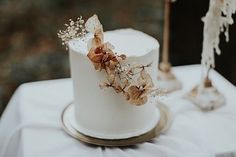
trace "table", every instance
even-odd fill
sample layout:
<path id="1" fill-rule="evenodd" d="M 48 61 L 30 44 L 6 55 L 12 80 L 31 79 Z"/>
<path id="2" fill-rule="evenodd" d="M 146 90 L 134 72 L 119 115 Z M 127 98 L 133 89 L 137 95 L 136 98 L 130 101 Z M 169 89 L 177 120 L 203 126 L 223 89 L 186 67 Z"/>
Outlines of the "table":
<path id="1" fill-rule="evenodd" d="M 156 156 L 167 157 L 195 157 L 215 156 L 216 153 L 232 151 L 236 151 L 236 88 L 229 82 L 216 72 L 212 71 L 210 75 L 215 85 L 226 97 L 226 106 L 208 113 L 200 111 L 197 107 L 187 100 L 182 99 L 182 96 L 195 86 L 200 80 L 199 76 L 201 71 L 200 65 L 192 65 L 190 66 L 182 66 L 173 68 L 173 71 L 182 82 L 184 86 L 182 90 L 175 92 L 160 99 L 169 106 L 173 116 L 173 121 L 169 130 L 158 138 L 156 138 L 149 142 L 130 147 L 122 148 L 112 148 L 92 146 L 83 143 L 74 139 L 66 134 L 63 130 L 61 126 L 60 116 L 62 111 L 67 104 L 72 101 L 73 97 L 72 88 L 72 83 L 71 79 L 64 79 L 27 83 L 20 86 L 15 92 L 1 118 L 0 125 L 0 157 L 49 157 L 53 156 L 62 157 L 90 157 L 94 156 L 103 157 L 152 157 Z"/>

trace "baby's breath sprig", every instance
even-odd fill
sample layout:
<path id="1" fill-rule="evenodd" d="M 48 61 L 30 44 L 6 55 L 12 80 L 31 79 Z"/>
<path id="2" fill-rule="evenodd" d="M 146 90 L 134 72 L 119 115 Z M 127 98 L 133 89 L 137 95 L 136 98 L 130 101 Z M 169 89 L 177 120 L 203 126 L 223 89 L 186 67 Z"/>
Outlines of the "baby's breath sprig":
<path id="1" fill-rule="evenodd" d="M 69 24 L 65 24 L 66 28 L 65 30 L 59 30 L 59 32 L 57 34 L 60 39 L 61 39 L 62 43 L 62 45 L 66 46 L 66 50 L 68 47 L 68 43 L 71 39 L 78 38 L 83 38 L 86 34 L 86 30 L 84 25 L 84 21 L 81 15 L 80 17 L 78 17 L 76 21 L 74 21 L 71 19 L 69 19 Z"/>

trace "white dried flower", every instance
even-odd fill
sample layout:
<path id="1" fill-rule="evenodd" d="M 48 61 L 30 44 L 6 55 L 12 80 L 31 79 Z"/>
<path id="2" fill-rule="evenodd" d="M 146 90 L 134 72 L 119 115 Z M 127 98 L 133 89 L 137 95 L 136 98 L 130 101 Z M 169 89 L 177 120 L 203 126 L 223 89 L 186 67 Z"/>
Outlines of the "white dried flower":
<path id="1" fill-rule="evenodd" d="M 72 39 L 77 38 L 81 38 L 85 36 L 86 35 L 86 31 L 84 25 L 84 19 L 83 21 L 82 16 L 81 16 L 79 17 L 78 17 L 76 21 L 74 21 L 71 19 L 69 19 L 69 24 L 65 24 L 66 28 L 65 30 L 59 30 L 59 32 L 57 34 L 60 39 L 61 39 L 62 43 L 62 45 L 65 45 L 67 49 L 68 45 L 68 42 Z"/>
<path id="2" fill-rule="evenodd" d="M 102 31 L 102 26 L 96 14 L 94 15 L 87 20 L 85 24 L 85 27 L 88 32 L 95 34 L 96 32 L 94 31 L 99 30 L 101 29 Z"/>

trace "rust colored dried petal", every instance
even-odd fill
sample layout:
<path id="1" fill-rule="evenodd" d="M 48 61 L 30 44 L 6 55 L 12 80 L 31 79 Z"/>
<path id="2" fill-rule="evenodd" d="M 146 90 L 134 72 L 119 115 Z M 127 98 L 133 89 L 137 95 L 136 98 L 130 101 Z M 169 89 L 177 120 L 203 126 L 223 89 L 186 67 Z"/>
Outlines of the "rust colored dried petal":
<path id="1" fill-rule="evenodd" d="M 110 69 L 114 70 L 116 68 L 117 62 L 115 62 L 112 60 L 110 60 L 108 65 L 107 65 Z"/>
<path id="2" fill-rule="evenodd" d="M 110 49 L 111 50 L 115 48 L 111 43 L 107 42 L 104 44 L 105 49 Z"/>
<path id="3" fill-rule="evenodd" d="M 95 48 L 101 46 L 102 44 L 102 40 L 99 38 L 94 38 L 93 37 L 92 42 L 91 48 Z"/>
<path id="4" fill-rule="evenodd" d="M 126 59 L 126 55 L 123 54 L 118 57 L 121 57 L 124 61 Z"/>
<path id="5" fill-rule="evenodd" d="M 129 96 L 130 94 L 131 99 L 137 99 L 142 95 L 143 91 L 139 90 L 140 89 L 136 86 L 130 86 L 128 90 Z"/>
<path id="6" fill-rule="evenodd" d="M 129 80 L 127 79 L 123 82 L 124 86 L 123 88 L 125 88 L 129 86 L 131 84 Z"/>
<path id="7" fill-rule="evenodd" d="M 101 67 L 99 68 L 95 68 L 100 70 L 102 69 L 106 69 L 106 67 L 107 67 L 113 70 L 115 69 L 117 64 L 118 64 L 118 61 L 116 57 L 112 51 L 112 50 L 107 48 L 110 46 L 106 44 L 110 44 L 108 43 L 104 44 L 102 44 L 102 45 L 94 49 L 91 49 L 89 52 L 88 56 L 90 60 L 94 63 L 97 63 L 102 65 L 98 65 L 95 67 Z"/>
<path id="8" fill-rule="evenodd" d="M 144 80 L 146 79 L 147 75 L 147 74 L 146 70 L 142 70 L 140 73 L 140 78 Z"/>
<path id="9" fill-rule="evenodd" d="M 93 63 L 93 64 L 95 68 L 95 70 L 101 71 L 103 69 L 101 64 L 99 63 Z"/>
<path id="10" fill-rule="evenodd" d="M 130 97 L 128 93 L 126 91 L 123 95 L 127 101 L 130 100 Z"/>
<path id="11" fill-rule="evenodd" d="M 130 99 L 129 102 L 131 104 L 138 106 L 144 105 L 147 101 L 148 99 L 146 95 L 145 97 L 144 97 L 137 99 Z"/>
<path id="12" fill-rule="evenodd" d="M 146 87 L 149 88 L 149 89 L 154 87 L 154 86 L 151 76 L 148 74 L 147 73 L 146 80 Z"/>
<path id="13" fill-rule="evenodd" d="M 104 63 L 109 60 L 108 57 L 109 59 L 109 54 L 105 53 L 103 54 L 101 55 L 103 55 L 102 59 L 102 63 L 103 61 Z"/>
<path id="14" fill-rule="evenodd" d="M 103 37 L 104 39 L 103 34 L 103 30 L 104 29 L 100 28 L 96 30 L 94 36 L 95 38 L 99 38 L 102 44 L 103 40 Z"/>
<path id="15" fill-rule="evenodd" d="M 143 89 L 138 88 L 140 87 L 134 86 L 130 86 L 127 92 L 127 93 L 129 97 L 129 101 L 128 99 L 129 103 L 130 103 L 134 105 L 142 105 L 146 103 L 148 99 L 147 96 L 147 90 Z"/>
<path id="16" fill-rule="evenodd" d="M 124 91 L 123 90 L 121 86 L 117 84 L 116 84 L 112 87 L 115 89 L 116 93 L 120 93 Z"/>
<path id="17" fill-rule="evenodd" d="M 147 70 L 142 70 L 140 73 L 140 75 L 138 79 L 138 85 L 144 87 L 146 88 L 144 89 L 152 88 L 154 86 L 151 76 L 145 71 Z"/>
<path id="18" fill-rule="evenodd" d="M 122 61 L 126 59 L 126 55 L 122 54 L 122 55 L 117 56 L 117 60 L 120 61 Z"/>
<path id="19" fill-rule="evenodd" d="M 95 48 L 94 49 L 94 53 L 97 54 L 103 54 L 104 56 L 105 52 L 103 49 L 103 45 L 102 45 L 100 46 L 99 46 Z"/>
<path id="20" fill-rule="evenodd" d="M 110 84 L 114 84 L 115 80 L 115 75 L 113 74 L 109 74 L 107 77 L 107 79 Z"/>
<path id="21" fill-rule="evenodd" d="M 93 52 L 88 54 L 88 58 L 94 63 L 101 63 L 101 62 L 103 58 L 103 54 L 94 54 Z"/>
<path id="22" fill-rule="evenodd" d="M 110 86 L 108 83 L 104 82 L 100 84 L 99 83 L 99 87 L 102 89 L 107 88 Z"/>

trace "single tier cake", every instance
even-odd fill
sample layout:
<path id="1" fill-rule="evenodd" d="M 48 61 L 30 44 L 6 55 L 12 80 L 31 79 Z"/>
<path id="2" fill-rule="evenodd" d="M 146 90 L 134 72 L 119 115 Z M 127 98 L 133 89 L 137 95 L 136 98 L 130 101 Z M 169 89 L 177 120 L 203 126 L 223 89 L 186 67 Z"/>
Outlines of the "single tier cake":
<path id="1" fill-rule="evenodd" d="M 92 37 L 93 39 L 93 34 L 89 33 L 83 39 L 79 38 L 71 40 L 69 43 L 70 61 L 74 92 L 75 118 L 75 123 L 73 123 L 74 127 L 86 135 L 99 138 L 110 139 L 116 139 L 127 138 L 143 134 L 152 129 L 156 126 L 159 120 L 160 114 L 156 106 L 156 101 L 151 96 L 144 105 L 131 105 L 122 94 L 118 94 L 111 88 L 102 89 L 99 85 L 102 81 L 106 80 L 106 75 L 104 71 L 96 71 L 93 64 L 87 56 L 89 51 L 88 44 Z M 131 29 L 122 29 L 118 30 L 110 31 L 104 33 L 104 42 L 110 42 L 114 47 L 114 51 L 121 54 L 125 54 L 126 58 L 124 62 L 128 65 L 130 64 L 151 65 L 146 70 L 151 76 L 154 85 L 156 85 L 158 57 L 159 53 L 159 45 L 156 39 L 139 31 Z"/>

